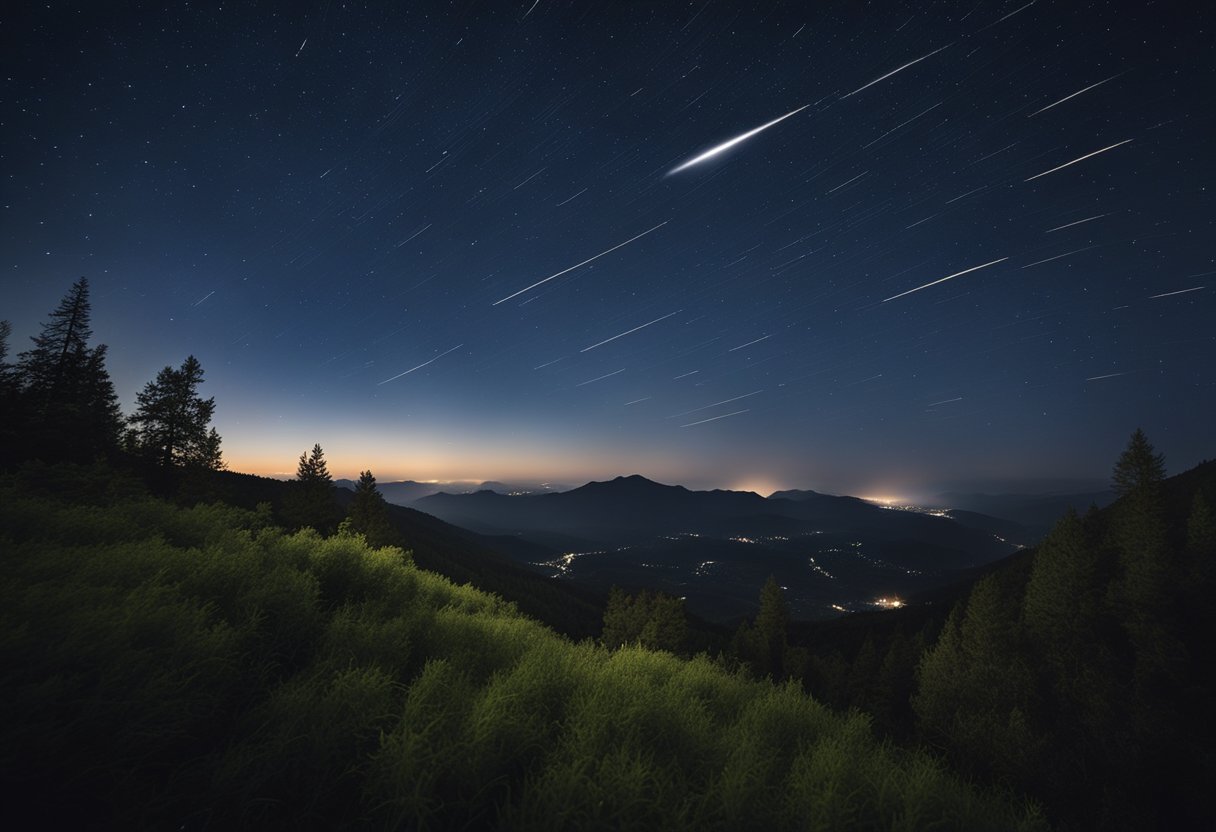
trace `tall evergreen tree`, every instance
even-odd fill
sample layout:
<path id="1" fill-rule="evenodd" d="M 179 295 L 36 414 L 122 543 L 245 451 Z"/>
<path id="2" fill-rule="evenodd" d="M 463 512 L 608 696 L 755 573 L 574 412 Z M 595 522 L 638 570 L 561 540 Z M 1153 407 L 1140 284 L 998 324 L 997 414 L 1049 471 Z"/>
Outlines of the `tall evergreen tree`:
<path id="1" fill-rule="evenodd" d="M 323 534 L 332 533 L 336 528 L 341 515 L 334 499 L 334 487 L 321 446 L 317 442 L 311 451 L 301 454 L 298 464 L 296 479 L 285 499 L 284 512 L 288 524 L 295 528 L 311 527 Z"/>
<path id="2" fill-rule="evenodd" d="M 92 334 L 90 323 L 91 306 L 87 279 L 82 277 L 75 283 L 45 324 L 40 335 L 33 337 L 34 347 L 20 355 L 19 370 L 23 387 L 30 396 L 35 410 L 43 413 L 69 397 L 73 384 L 80 372 L 79 362 L 88 356 L 88 340 Z"/>
<path id="3" fill-rule="evenodd" d="M 391 545 L 394 535 L 388 515 L 387 504 L 377 488 L 375 478 L 370 470 L 361 472 L 360 478 L 356 486 L 353 500 L 348 514 L 349 528 L 353 531 L 364 535 L 370 545 L 377 546 Z M 307 460 L 302 459 L 301 463 L 306 464 Z"/>
<path id="4" fill-rule="evenodd" d="M 642 592 L 631 597 L 615 586 L 611 588 L 604 614 L 601 642 L 612 650 L 629 644 L 638 644 L 649 649 L 679 652 L 683 647 L 688 633 L 683 600 L 661 593 Z"/>
<path id="5" fill-rule="evenodd" d="M 1114 467 L 1112 483 L 1121 500 L 1115 505 L 1114 542 L 1120 554 L 1121 578 L 1115 593 L 1122 617 L 1136 654 L 1136 679 L 1139 686 L 1158 685 L 1167 677 L 1176 675 L 1184 659 L 1178 641 L 1168 633 L 1175 612 L 1172 589 L 1180 576 L 1179 559 L 1169 544 L 1162 486 L 1165 474 L 1163 457 L 1156 452 L 1142 430 L 1137 429 Z"/>
<path id="6" fill-rule="evenodd" d="M 1117 462 L 1112 474 L 1112 489 L 1121 497 L 1131 496 L 1144 497 L 1152 496 L 1158 489 L 1165 476 L 1164 457 L 1156 452 L 1142 429 L 1138 428 L 1133 434 L 1126 449 Z"/>
<path id="7" fill-rule="evenodd" d="M 769 576 L 761 591 L 760 606 L 755 623 L 755 628 L 764 645 L 770 672 L 778 675 L 782 672 L 784 655 L 787 644 L 787 628 L 789 621 L 789 615 L 782 591 L 774 576 Z"/>
<path id="8" fill-rule="evenodd" d="M 222 467 L 219 435 L 209 424 L 215 408 L 215 398 L 203 399 L 197 394 L 197 386 L 203 382 L 203 369 L 195 356 L 189 356 L 177 370 L 167 365 L 137 395 L 137 411 L 130 421 L 136 431 L 136 445 L 162 467 L 185 466 L 217 469 Z"/>
<path id="9" fill-rule="evenodd" d="M 1031 726 L 1031 715 L 1037 711 L 1035 681 L 1021 636 L 1017 606 L 1005 597 L 995 576 L 988 576 L 975 585 L 964 607 L 954 609 L 936 645 L 922 657 L 913 705 L 925 737 L 950 749 L 964 768 L 1022 781 L 1034 776 L 1045 741 Z"/>
<path id="10" fill-rule="evenodd" d="M 762 588 L 760 596 L 760 608 L 753 624 L 743 621 L 731 641 L 731 653 L 758 676 L 772 676 L 776 679 L 789 674 L 785 665 L 785 657 L 788 646 L 787 628 L 789 616 L 781 588 L 774 577 L 770 576 Z M 799 672 L 805 672 L 809 657 L 799 655 L 798 660 Z"/>
<path id="11" fill-rule="evenodd" d="M 75 283 L 33 341 L 33 348 L 21 354 L 15 372 L 15 381 L 21 395 L 17 409 L 23 419 L 29 454 L 47 459 L 90 460 L 118 449 L 122 420 L 113 386 L 105 367 L 106 347 L 89 348 L 88 341 L 92 337 L 88 280 L 83 277 Z"/>

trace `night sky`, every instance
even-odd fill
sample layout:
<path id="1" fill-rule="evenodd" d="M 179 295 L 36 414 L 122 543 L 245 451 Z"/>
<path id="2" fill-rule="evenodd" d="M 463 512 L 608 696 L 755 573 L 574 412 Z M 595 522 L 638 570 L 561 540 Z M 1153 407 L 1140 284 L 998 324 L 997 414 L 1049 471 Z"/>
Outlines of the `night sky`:
<path id="1" fill-rule="evenodd" d="M 572 484 L 634 472 L 695 487 L 804 488 L 865 495 L 927 493 L 950 486 L 1013 490 L 1033 480 L 1103 481 L 1131 432 L 1141 425 L 1175 472 L 1212 455 L 1216 406 L 1213 17 L 1210 5 L 1064 2 L 860 3 L 560 3 L 327 3 L 290 4 L 23 4 L 3 12 L 1 317 L 11 320 L 18 352 L 78 276 L 91 279 L 95 341 L 110 344 L 110 368 L 125 410 L 160 367 L 198 356 L 231 469 L 264 474 L 293 473 L 298 454 L 320 441 L 336 476 L 371 467 L 380 479 L 550 479 Z M 705 152 L 767 124 L 748 139 L 676 171 Z"/>

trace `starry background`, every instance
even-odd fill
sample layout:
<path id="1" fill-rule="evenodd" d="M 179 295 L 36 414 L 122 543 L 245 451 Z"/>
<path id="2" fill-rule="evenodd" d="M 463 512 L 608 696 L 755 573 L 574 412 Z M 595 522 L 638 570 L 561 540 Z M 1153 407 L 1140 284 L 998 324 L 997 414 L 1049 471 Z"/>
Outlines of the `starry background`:
<path id="1" fill-rule="evenodd" d="M 1202 6 L 1122 2 L 798 3 L 670 2 L 326 3 L 21 4 L 3 13 L 3 174 L 0 297 L 18 351 L 78 276 L 91 279 L 95 341 L 110 344 L 110 369 L 126 410 L 155 371 L 195 353 L 203 364 L 230 468 L 264 474 L 293 472 L 297 454 L 319 441 L 338 476 L 370 466 L 381 479 L 554 479 L 569 483 L 633 472 L 697 487 L 802 488 L 868 494 L 1102 481 L 1133 428 L 1142 425 L 1175 472 L 1211 455 L 1216 400 L 1212 12 Z M 801 111 L 706 162 L 670 173 L 689 158 L 801 107 Z M 894 296 L 988 262 L 993 264 L 888 301 Z"/>

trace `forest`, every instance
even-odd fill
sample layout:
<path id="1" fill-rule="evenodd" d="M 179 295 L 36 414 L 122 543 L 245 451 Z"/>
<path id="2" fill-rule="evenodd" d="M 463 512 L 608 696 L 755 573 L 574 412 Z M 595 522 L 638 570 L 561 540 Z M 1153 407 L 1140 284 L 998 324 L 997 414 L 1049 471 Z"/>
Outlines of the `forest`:
<path id="1" fill-rule="evenodd" d="M 1214 780 L 1211 675 L 1204 660 L 1214 630 L 1211 600 L 1216 559 L 1216 462 L 1166 478 L 1164 461 L 1139 429 L 1112 463 L 1113 506 L 1064 516 L 1041 544 L 980 570 L 969 581 L 891 610 L 814 623 L 791 621 L 776 581 L 764 586 L 755 615 L 730 632 L 687 615 L 679 599 L 658 593 L 594 595 L 527 571 L 494 551 L 491 542 L 381 499 L 369 469 L 352 492 L 335 489 L 320 443 L 301 455 L 293 482 L 268 480 L 225 471 L 212 400 L 200 397 L 203 369 L 193 356 L 160 372 L 138 395 L 136 412 L 124 418 L 105 368 L 106 347 L 90 344 L 88 283 L 81 279 L 50 317 L 30 349 L 9 362 L 8 327 L 0 328 L 0 611 L 5 714 L 1 747 L 12 813 L 93 828 L 178 828 L 1165 829 L 1198 827 L 1211 814 L 1205 789 Z"/>

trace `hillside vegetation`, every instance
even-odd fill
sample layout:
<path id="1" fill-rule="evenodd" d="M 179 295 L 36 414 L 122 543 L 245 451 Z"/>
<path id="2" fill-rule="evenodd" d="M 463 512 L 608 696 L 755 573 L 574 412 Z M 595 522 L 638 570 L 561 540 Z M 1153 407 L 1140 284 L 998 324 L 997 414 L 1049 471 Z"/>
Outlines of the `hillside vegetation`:
<path id="1" fill-rule="evenodd" d="M 400 548 L 369 548 L 363 537 L 343 532 L 325 539 L 308 529 L 290 535 L 272 524 L 270 513 L 215 504 L 183 509 L 139 494 L 116 478 L 105 490 L 66 502 L 32 493 L 11 476 L 0 479 L 0 690 L 7 708 L 0 753 L 13 795 L 3 810 L 14 818 L 36 812 L 44 824 L 187 829 L 247 827 L 336 828 L 1040 829 L 1045 825 L 1036 810 L 965 784 L 929 756 L 876 742 L 866 717 L 833 713 L 794 686 L 730 675 L 709 661 L 626 647 L 614 652 L 561 637 L 500 599 L 417 568 Z"/>

